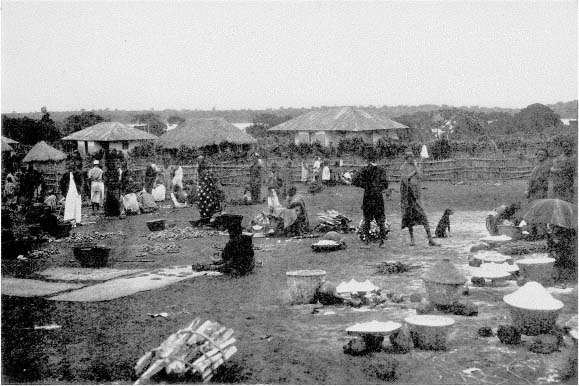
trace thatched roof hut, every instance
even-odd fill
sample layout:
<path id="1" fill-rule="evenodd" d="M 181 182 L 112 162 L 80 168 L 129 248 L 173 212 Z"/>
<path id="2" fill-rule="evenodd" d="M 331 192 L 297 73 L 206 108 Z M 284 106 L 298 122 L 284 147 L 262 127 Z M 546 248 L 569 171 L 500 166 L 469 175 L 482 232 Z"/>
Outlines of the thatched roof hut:
<path id="1" fill-rule="evenodd" d="M 356 137 L 362 137 L 366 142 L 374 143 L 381 138 L 399 139 L 399 132 L 408 130 L 409 128 L 378 113 L 372 113 L 356 107 L 336 107 L 338 108 L 318 109 L 309 112 L 269 129 L 270 132 L 292 132 L 296 134 L 295 143 L 308 143 L 319 142 L 325 146 L 336 144 L 342 139 Z"/>
<path id="2" fill-rule="evenodd" d="M 60 151 L 49 145 L 45 141 L 41 141 L 34 146 L 26 155 L 22 161 L 23 162 L 58 162 L 66 160 L 67 156 L 64 152 Z"/>
<path id="3" fill-rule="evenodd" d="M 194 119 L 188 120 L 180 124 L 174 129 L 165 133 L 157 139 L 156 144 L 167 149 L 177 149 L 184 145 L 185 146 L 197 148 L 225 143 L 229 143 L 239 145 L 255 144 L 257 142 L 255 138 L 239 129 L 222 118 L 205 118 L 203 119 Z"/>
<path id="4" fill-rule="evenodd" d="M 118 150 L 129 151 L 142 142 L 157 140 L 157 136 L 118 122 L 102 122 L 74 133 L 61 139 L 67 141 L 77 141 L 78 149 L 83 156 L 89 154 L 94 153 L 102 149 L 111 150 L 116 149 Z"/>

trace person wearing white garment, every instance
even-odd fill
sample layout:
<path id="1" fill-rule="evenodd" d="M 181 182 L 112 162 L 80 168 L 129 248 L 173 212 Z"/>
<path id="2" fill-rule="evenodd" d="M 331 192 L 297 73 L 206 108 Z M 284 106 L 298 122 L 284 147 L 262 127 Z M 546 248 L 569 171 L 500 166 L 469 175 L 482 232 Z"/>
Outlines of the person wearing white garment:
<path id="1" fill-rule="evenodd" d="M 424 160 L 429 158 L 428 150 L 426 145 L 423 145 L 421 150 L 420 157 Z"/>
<path id="2" fill-rule="evenodd" d="M 69 173 L 63 175 L 60 182 L 60 192 L 65 198 L 65 202 L 64 221 L 72 220 L 73 227 L 81 223 L 81 213 L 82 201 L 80 192 L 80 188 L 82 185 L 82 173 L 78 170 L 75 169 L 73 164 L 69 164 Z"/>
<path id="3" fill-rule="evenodd" d="M 179 166 L 175 172 L 174 179 L 173 177 L 172 183 L 174 187 L 177 186 L 179 186 L 182 191 L 183 187 L 183 170 L 181 166 Z"/>
<path id="4" fill-rule="evenodd" d="M 100 207 L 103 203 L 104 199 L 104 193 L 103 170 L 99 166 L 99 162 L 100 161 L 96 160 L 92 163 L 94 164 L 93 168 L 89 170 L 88 177 L 91 182 L 91 203 L 94 216 L 99 211 Z"/>

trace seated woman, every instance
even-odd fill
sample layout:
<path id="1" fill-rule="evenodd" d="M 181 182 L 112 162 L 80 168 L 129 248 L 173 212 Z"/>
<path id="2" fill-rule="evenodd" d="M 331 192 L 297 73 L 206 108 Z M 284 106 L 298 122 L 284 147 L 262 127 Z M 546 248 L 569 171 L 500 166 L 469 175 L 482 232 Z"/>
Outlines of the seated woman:
<path id="1" fill-rule="evenodd" d="M 295 213 L 295 219 L 290 225 L 284 220 L 285 228 L 283 233 L 287 236 L 298 236 L 309 232 L 309 221 L 304 198 L 299 194 L 297 194 L 297 190 L 295 186 L 291 186 L 288 191 L 287 206 L 286 204 L 287 209 Z"/>
<path id="2" fill-rule="evenodd" d="M 182 189 L 180 185 L 175 185 L 174 187 L 174 191 L 175 197 L 179 203 L 186 204 L 188 201 L 188 194 Z"/>

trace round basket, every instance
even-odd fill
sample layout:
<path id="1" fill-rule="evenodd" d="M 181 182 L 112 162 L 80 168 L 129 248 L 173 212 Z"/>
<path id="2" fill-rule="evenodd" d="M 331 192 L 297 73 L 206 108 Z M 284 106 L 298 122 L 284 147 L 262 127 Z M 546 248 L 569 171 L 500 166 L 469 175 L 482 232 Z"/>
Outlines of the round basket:
<path id="1" fill-rule="evenodd" d="M 414 315 L 406 318 L 405 321 L 407 324 L 415 347 L 430 350 L 442 350 L 446 349 L 447 335 L 450 326 L 454 324 L 454 320 L 452 318 L 435 315 Z"/>
<path id="2" fill-rule="evenodd" d="M 519 274 L 529 281 L 535 281 L 543 284 L 552 282 L 555 259 L 546 257 L 539 257 L 535 258 L 528 258 L 516 261 L 519 268 Z"/>
<path id="3" fill-rule="evenodd" d="M 102 246 L 74 246 L 73 249 L 73 253 L 76 260 L 80 263 L 81 267 L 94 268 L 100 268 L 106 266 L 110 253 L 110 248 Z"/>
<path id="4" fill-rule="evenodd" d="M 464 283 L 462 284 L 452 284 L 438 283 L 426 280 L 423 279 L 426 289 L 429 300 L 433 303 L 439 305 L 451 305 L 460 298 L 462 288 Z"/>
<path id="5" fill-rule="evenodd" d="M 550 333 L 555 325 L 555 324 L 560 313 L 561 309 L 555 310 L 533 310 L 516 307 L 510 304 L 507 304 L 511 314 L 512 325 L 520 329 L 521 333 L 525 335 L 532 336 Z"/>
<path id="6" fill-rule="evenodd" d="M 158 220 L 154 220 L 148 221 L 146 222 L 147 226 L 150 231 L 160 231 L 165 229 L 165 224 L 166 220 L 164 219 L 156 219 Z"/>
<path id="7" fill-rule="evenodd" d="M 520 227 L 509 225 L 497 225 L 498 233 L 500 235 L 504 235 L 512 238 L 512 240 L 519 240 L 522 236 L 522 230 Z"/>
<path id="8" fill-rule="evenodd" d="M 286 272 L 287 282 L 289 289 L 291 301 L 292 304 L 307 304 L 313 301 L 316 292 L 325 279 L 326 275 L 326 271 L 320 270 L 300 270 L 296 271 L 292 271 Z"/>

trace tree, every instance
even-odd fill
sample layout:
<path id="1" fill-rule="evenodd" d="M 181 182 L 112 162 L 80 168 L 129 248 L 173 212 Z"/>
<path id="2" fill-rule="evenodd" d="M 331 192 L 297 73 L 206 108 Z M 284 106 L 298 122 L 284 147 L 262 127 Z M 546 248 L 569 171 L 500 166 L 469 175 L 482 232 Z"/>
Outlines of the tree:
<path id="1" fill-rule="evenodd" d="M 542 133 L 545 129 L 558 126 L 560 123 L 559 116 L 552 110 L 548 107 L 542 104 L 537 103 L 528 106 L 515 115 L 515 118 L 518 122 L 519 127 L 526 133 Z"/>
<path id="2" fill-rule="evenodd" d="M 166 132 L 167 128 L 166 124 L 162 122 L 160 117 L 153 113 L 146 113 L 142 114 L 138 114 L 133 116 L 133 122 L 140 124 L 147 124 L 147 131 L 152 134 L 159 136 Z"/>
<path id="3" fill-rule="evenodd" d="M 105 121 L 105 118 L 93 112 L 83 112 L 79 115 L 72 115 L 68 117 L 64 120 L 65 132 L 66 135 L 76 132 L 99 123 Z"/>
<path id="4" fill-rule="evenodd" d="M 173 116 L 169 116 L 167 120 L 168 124 L 180 124 L 186 121 L 186 119 L 182 117 L 175 115 L 171 115 Z"/>
<path id="5" fill-rule="evenodd" d="M 61 134 L 54 122 L 50 118 L 47 112 L 40 121 L 26 117 L 20 118 L 9 118 L 3 114 L 2 119 L 2 123 L 3 135 L 15 140 L 25 145 L 33 145 L 43 140 L 52 144 L 61 138 Z"/>
<path id="6" fill-rule="evenodd" d="M 268 113 L 261 113 L 254 116 L 252 121 L 253 123 L 252 125 L 246 128 L 246 132 L 256 138 L 260 138 L 268 136 L 267 130 L 282 123 L 292 119 L 292 117 L 288 115 L 282 116 L 278 116 L 274 114 Z"/>

